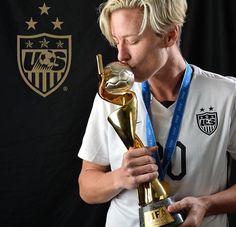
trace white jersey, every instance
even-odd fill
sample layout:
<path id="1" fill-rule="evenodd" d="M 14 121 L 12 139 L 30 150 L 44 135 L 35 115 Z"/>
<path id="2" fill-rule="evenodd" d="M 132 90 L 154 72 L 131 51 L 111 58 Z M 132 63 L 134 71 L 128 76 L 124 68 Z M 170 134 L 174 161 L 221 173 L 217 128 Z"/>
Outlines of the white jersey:
<path id="1" fill-rule="evenodd" d="M 236 160 L 236 82 L 234 78 L 225 77 L 202 70 L 196 66 L 192 66 L 193 70 L 193 75 L 189 91 L 180 131 L 175 152 L 171 161 L 166 178 L 170 185 L 174 199 L 179 200 L 187 196 L 197 196 L 209 195 L 224 190 L 227 184 L 227 151 Z M 97 95 L 95 99 L 81 147 L 79 153 L 80 158 L 102 165 L 106 166 L 110 165 L 112 170 L 119 168 L 121 165 L 123 154 L 127 150 L 123 143 L 107 120 L 108 115 L 120 107 L 109 103 L 103 100 Z M 112 199 L 107 216 L 106 227 L 139 227 L 138 207 L 138 199 L 137 190 L 126 190 L 121 193 Z M 168 108 L 165 107 L 156 100 L 153 99 L 151 104 L 153 125 L 159 148 L 159 152 L 163 152 L 175 107 L 175 103 Z M 138 99 L 138 117 L 137 121 L 136 132 L 146 146 L 146 134 L 145 130 L 146 126 L 146 111 L 142 96 L 140 83 L 135 83 L 133 87 Z M 200 227 L 227 227 L 227 214 L 206 217 Z"/>

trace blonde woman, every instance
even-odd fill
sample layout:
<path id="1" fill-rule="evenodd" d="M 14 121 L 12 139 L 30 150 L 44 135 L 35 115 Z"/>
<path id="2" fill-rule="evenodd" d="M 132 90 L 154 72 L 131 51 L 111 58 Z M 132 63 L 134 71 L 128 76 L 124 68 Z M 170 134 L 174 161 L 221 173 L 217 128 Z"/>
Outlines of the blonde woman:
<path id="1" fill-rule="evenodd" d="M 188 64 L 182 56 L 179 47 L 181 30 L 186 18 L 187 5 L 186 0 L 109 0 L 101 5 L 99 19 L 101 31 L 112 46 L 116 46 L 118 53 L 118 60 L 131 68 L 136 79 L 133 87 L 138 99 L 138 122 L 136 130 L 138 135 L 145 144 L 145 148 L 133 149 L 129 153 L 106 118 L 117 107 L 102 100 L 97 94 L 78 156 L 83 159 L 83 164 L 79 179 L 80 195 L 88 203 L 102 203 L 111 201 L 107 216 L 106 227 L 139 227 L 137 188 L 139 184 L 150 181 L 158 176 L 170 185 L 172 195 L 176 202 L 168 207 L 169 212 L 179 212 L 183 209 L 187 214 L 186 219 L 181 226 L 226 227 L 228 222 L 226 213 L 236 212 L 236 185 L 226 189 L 227 181 L 227 154 L 230 154 L 232 158 L 236 159 L 236 85 L 235 80 L 210 72 L 205 71 L 196 66 Z M 153 150 L 157 149 L 158 144 L 159 161 L 152 158 Z M 151 139 L 155 143 L 149 143 L 148 132 L 151 127 L 154 132 Z M 148 125 L 147 116 L 152 120 Z"/>

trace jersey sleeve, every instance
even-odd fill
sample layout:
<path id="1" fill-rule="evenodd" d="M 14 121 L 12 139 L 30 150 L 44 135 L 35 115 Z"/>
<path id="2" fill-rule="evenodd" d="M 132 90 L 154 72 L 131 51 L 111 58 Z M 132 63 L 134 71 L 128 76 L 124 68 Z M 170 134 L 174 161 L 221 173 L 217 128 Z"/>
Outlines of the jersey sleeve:
<path id="1" fill-rule="evenodd" d="M 107 122 L 108 111 L 106 107 L 107 106 L 104 100 L 101 99 L 98 94 L 97 94 L 94 100 L 93 106 L 88 120 L 87 125 L 80 149 L 78 155 L 80 158 L 89 161 L 94 162 L 94 163 L 106 166 L 109 165 L 108 154 L 107 134 L 108 120 Z"/>

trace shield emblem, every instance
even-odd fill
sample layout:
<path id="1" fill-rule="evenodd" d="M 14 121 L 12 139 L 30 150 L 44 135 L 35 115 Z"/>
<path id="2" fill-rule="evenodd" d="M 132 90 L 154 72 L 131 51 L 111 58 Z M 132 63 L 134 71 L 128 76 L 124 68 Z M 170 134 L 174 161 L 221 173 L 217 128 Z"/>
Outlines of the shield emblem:
<path id="1" fill-rule="evenodd" d="M 17 35 L 17 55 L 18 67 L 21 75 L 26 84 L 33 90 L 42 97 L 46 97 L 60 87 L 65 80 L 69 72 L 71 64 L 72 47 L 70 35 L 55 35 L 44 33 L 34 35 Z"/>
<path id="2" fill-rule="evenodd" d="M 214 133 L 217 128 L 218 124 L 218 120 L 217 113 L 215 112 L 204 112 L 206 113 L 198 114 L 197 115 L 197 122 L 199 127 L 201 131 L 208 135 L 212 135 L 210 134 Z"/>

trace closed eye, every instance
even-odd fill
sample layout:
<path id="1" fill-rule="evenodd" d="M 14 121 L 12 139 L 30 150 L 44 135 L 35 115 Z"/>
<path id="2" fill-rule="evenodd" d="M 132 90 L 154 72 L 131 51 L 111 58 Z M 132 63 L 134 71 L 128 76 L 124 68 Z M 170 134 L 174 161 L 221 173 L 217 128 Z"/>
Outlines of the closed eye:
<path id="1" fill-rule="evenodd" d="M 128 44 L 130 45 L 134 45 L 138 43 L 139 41 L 139 39 L 134 39 L 136 40 L 127 40 Z"/>

